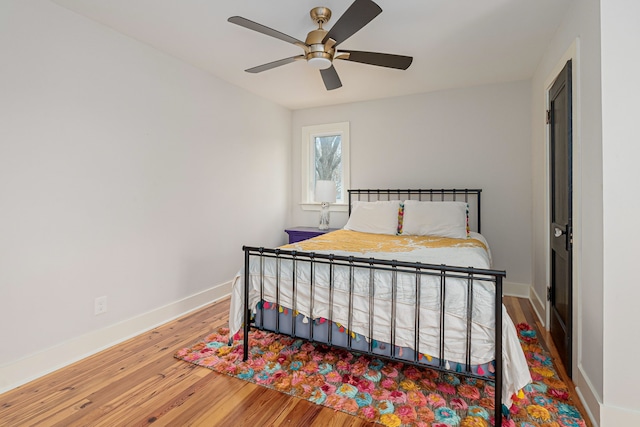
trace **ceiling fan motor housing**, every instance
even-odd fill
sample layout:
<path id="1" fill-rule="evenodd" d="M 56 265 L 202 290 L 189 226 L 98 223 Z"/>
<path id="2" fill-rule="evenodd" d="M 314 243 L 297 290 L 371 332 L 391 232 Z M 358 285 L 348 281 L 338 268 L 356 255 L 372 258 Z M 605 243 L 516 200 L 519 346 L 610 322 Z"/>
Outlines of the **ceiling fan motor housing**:
<path id="1" fill-rule="evenodd" d="M 316 7 L 310 11 L 310 16 L 318 25 L 318 29 L 309 32 L 305 41 L 308 48 L 305 57 L 309 65 L 319 69 L 325 69 L 331 67 L 335 51 L 332 43 L 326 43 L 326 45 L 322 43 L 327 33 L 322 27 L 324 23 L 328 22 L 331 16 L 331 10 L 325 7 Z"/>

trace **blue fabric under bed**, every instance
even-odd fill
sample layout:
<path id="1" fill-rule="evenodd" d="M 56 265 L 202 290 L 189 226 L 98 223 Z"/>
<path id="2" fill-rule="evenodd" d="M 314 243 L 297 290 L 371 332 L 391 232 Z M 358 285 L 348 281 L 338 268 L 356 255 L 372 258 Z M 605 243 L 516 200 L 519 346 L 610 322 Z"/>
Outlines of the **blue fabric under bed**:
<path id="1" fill-rule="evenodd" d="M 258 328 L 301 338 L 327 344 L 329 343 L 329 328 L 331 328 L 331 344 L 339 347 L 350 348 L 354 351 L 369 352 L 369 343 L 364 336 L 354 332 L 348 333 L 346 326 L 334 323 L 326 319 L 316 319 L 312 320 L 300 314 L 295 317 L 295 334 L 292 325 L 292 318 L 293 310 L 281 306 L 277 309 L 275 303 L 261 301 L 257 304 L 254 325 Z M 395 346 L 393 350 L 395 358 L 418 364 L 436 367 L 440 367 L 440 359 L 434 356 L 421 354 L 416 361 L 415 352 L 412 348 Z M 495 363 L 490 362 L 479 365 L 471 365 L 471 372 L 476 375 L 490 379 L 494 377 Z M 373 339 L 371 353 L 387 357 L 391 356 L 391 344 L 374 340 Z M 466 372 L 466 364 L 449 361 L 444 361 L 443 368 L 455 372 Z M 349 334 L 352 340 L 349 346 Z M 311 330 L 313 330 L 313 335 L 311 338 Z"/>

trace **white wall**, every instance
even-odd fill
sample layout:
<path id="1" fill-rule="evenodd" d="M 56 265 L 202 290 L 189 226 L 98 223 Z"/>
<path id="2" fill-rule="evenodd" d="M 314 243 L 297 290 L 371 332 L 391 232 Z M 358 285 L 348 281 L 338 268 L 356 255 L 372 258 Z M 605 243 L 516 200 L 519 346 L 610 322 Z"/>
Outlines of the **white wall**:
<path id="1" fill-rule="evenodd" d="M 293 111 L 292 194 L 293 202 L 292 225 L 316 225 L 319 212 L 303 211 L 299 206 L 301 197 L 300 174 L 300 136 L 302 126 L 345 121 L 350 122 L 351 188 L 483 188 L 483 234 L 488 238 L 494 257 L 494 267 L 507 270 L 507 282 L 528 286 L 531 282 L 531 173 L 530 150 L 530 81 L 521 81 L 334 106 Z M 331 227 L 337 227 L 346 224 L 346 214 L 334 212 L 331 218 Z"/>
<path id="2" fill-rule="evenodd" d="M 545 300 L 549 266 L 548 237 L 549 233 L 548 216 L 548 195 L 546 126 L 545 122 L 546 94 L 548 86 L 565 62 L 573 56 L 574 80 L 574 94 L 577 98 L 574 108 L 574 253 L 574 342 L 573 379 L 593 415 L 597 420 L 603 391 L 603 349 L 602 333 L 603 321 L 602 298 L 603 294 L 602 233 L 602 145 L 600 74 L 600 29 L 599 0 L 582 0 L 573 2 L 564 20 L 552 41 L 534 76 L 532 86 L 532 145 L 531 149 L 533 170 L 533 262 L 534 292 L 533 301 L 544 320 L 546 316 Z M 571 53 L 573 45 L 576 52 Z"/>
<path id="3" fill-rule="evenodd" d="M 0 372 L 12 372 L 15 361 L 51 349 L 228 282 L 242 264 L 242 244 L 279 244 L 289 205 L 291 112 L 230 85 L 162 53 L 44 0 L 5 0 L 0 3 L 0 337 Z M 108 313 L 94 316 L 95 297 L 108 296 Z M 27 375 L 34 376 L 49 367 L 31 365 Z M 0 389 L 10 386 L 6 377 L 0 374 Z"/>
<path id="4" fill-rule="evenodd" d="M 603 265 L 604 279 L 603 307 L 604 317 L 603 334 L 604 388 L 601 418 L 603 427 L 640 425 L 640 372 L 636 369 L 630 369 L 629 360 L 635 360 L 640 352 L 640 345 L 636 323 L 640 293 L 637 269 L 639 250 L 634 231 L 629 232 L 628 222 L 640 212 L 640 173 L 638 167 L 640 152 L 638 133 L 638 120 L 640 113 L 637 101 L 640 97 L 640 59 L 637 48 L 640 37 L 640 28 L 636 19 L 640 14 L 640 2 L 625 0 L 601 0 L 602 92 L 603 238 Z"/>

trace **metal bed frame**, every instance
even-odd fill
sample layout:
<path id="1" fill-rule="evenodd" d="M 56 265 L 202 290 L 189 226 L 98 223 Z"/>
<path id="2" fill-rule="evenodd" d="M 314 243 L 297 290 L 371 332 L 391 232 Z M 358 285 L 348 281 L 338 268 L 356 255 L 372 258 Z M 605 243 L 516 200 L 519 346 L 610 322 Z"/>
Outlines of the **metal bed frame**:
<path id="1" fill-rule="evenodd" d="M 296 333 L 296 323 L 294 314 L 289 332 L 280 331 L 279 316 L 275 317 L 275 328 L 265 328 L 263 324 L 264 314 L 263 304 L 259 304 L 260 324 L 256 324 L 249 302 L 250 275 L 249 267 L 251 262 L 258 262 L 260 266 L 261 302 L 263 298 L 264 276 L 264 259 L 271 258 L 276 259 L 276 307 L 280 307 L 280 266 L 283 259 L 292 263 L 292 283 L 293 307 L 287 307 L 295 313 L 297 308 L 296 291 L 296 268 L 301 263 L 308 263 L 310 267 L 311 286 L 311 313 L 314 305 L 314 270 L 316 265 L 323 264 L 329 267 L 329 315 L 326 319 L 332 323 L 333 297 L 333 274 L 336 267 L 347 268 L 349 272 L 349 319 L 346 330 L 351 331 L 354 273 L 358 269 L 366 269 L 369 273 L 369 289 L 373 291 L 375 271 L 390 271 L 392 280 L 390 344 L 389 355 L 373 351 L 373 339 L 368 339 L 368 350 L 353 348 L 352 336 L 348 332 L 346 342 L 336 343 L 329 326 L 327 340 L 319 342 L 370 356 L 423 367 L 483 380 L 495 382 L 495 426 L 502 426 L 502 294 L 505 271 L 398 261 L 288 250 L 244 246 L 244 337 L 248 336 L 251 325 L 259 329 L 299 337 Z M 471 365 L 471 345 L 473 286 L 475 281 L 492 282 L 495 286 L 495 377 L 489 378 L 473 373 Z M 444 348 L 445 336 L 445 305 L 447 280 L 453 278 L 466 280 L 467 291 L 466 354 L 464 368 L 455 372 L 445 366 Z M 424 276 L 434 276 L 439 278 L 440 293 L 439 336 L 439 362 L 437 366 L 427 365 L 419 361 L 420 338 L 418 332 L 420 328 L 420 279 Z M 349 214 L 353 200 L 404 200 L 409 199 L 439 201 L 466 201 L 476 213 L 474 230 L 480 231 L 480 189 L 392 190 L 349 190 Z M 396 355 L 396 287 L 398 274 L 408 274 L 415 279 L 415 324 L 413 361 Z M 310 341 L 314 341 L 314 322 L 310 321 L 305 327 L 309 328 L 305 336 Z M 369 337 L 372 337 L 373 310 L 369 310 Z M 243 349 L 244 360 L 248 359 L 248 340 L 244 338 Z M 369 293 L 369 304 L 373 307 L 373 294 Z"/>

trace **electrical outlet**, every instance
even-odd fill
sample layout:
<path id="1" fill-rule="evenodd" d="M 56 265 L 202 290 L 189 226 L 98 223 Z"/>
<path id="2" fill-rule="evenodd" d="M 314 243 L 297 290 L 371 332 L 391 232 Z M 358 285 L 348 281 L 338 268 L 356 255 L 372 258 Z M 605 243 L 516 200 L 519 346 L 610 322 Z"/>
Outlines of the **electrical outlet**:
<path id="1" fill-rule="evenodd" d="M 95 299 L 94 304 L 94 314 L 97 315 L 102 314 L 107 312 L 107 298 L 106 296 L 102 296 Z"/>

